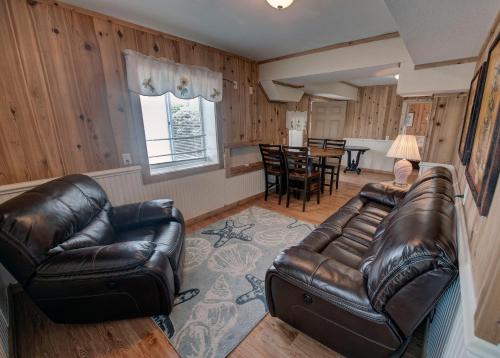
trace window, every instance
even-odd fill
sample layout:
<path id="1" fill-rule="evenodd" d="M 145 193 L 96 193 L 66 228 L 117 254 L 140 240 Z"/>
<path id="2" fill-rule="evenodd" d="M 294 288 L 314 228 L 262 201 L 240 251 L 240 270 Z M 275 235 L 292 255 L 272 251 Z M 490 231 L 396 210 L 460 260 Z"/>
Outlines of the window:
<path id="1" fill-rule="evenodd" d="M 217 144 L 215 112 L 215 104 L 200 97 L 193 99 L 180 99 L 171 94 L 171 92 L 161 96 L 140 96 L 145 133 L 148 158 L 150 169 L 152 175 L 219 163 Z"/>

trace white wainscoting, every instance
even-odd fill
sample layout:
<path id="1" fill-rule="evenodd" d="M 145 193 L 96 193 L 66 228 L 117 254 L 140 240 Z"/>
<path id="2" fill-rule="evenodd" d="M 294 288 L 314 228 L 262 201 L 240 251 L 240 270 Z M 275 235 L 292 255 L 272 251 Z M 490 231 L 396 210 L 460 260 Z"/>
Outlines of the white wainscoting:
<path id="1" fill-rule="evenodd" d="M 360 163 L 360 168 L 392 172 L 394 164 L 394 159 L 385 156 L 393 142 L 392 140 L 362 139 L 364 138 L 345 138 L 347 142 L 346 145 L 351 146 L 363 146 L 371 149 L 361 156 Z M 342 165 L 347 165 L 347 154 L 345 154 L 342 159 Z M 356 152 L 352 152 L 353 156 L 357 154 Z"/>
<path id="2" fill-rule="evenodd" d="M 264 179 L 262 171 L 257 171 L 226 179 L 224 170 L 218 170 L 181 178 L 145 185 L 143 184 L 140 166 L 129 167 L 90 173 L 86 173 L 95 179 L 104 189 L 113 205 L 119 205 L 158 198 L 172 198 L 175 202 L 175 206 L 181 210 L 187 220 L 260 193 L 264 192 Z M 0 186 L 0 203 L 18 195 L 34 187 L 50 180 L 50 179 Z"/>
<path id="3" fill-rule="evenodd" d="M 474 292 L 469 244 L 465 220 L 462 194 L 467 195 L 467 193 L 461 193 L 458 183 L 455 169 L 452 165 L 424 162 L 420 162 L 420 175 L 434 166 L 443 166 L 448 168 L 453 174 L 455 198 L 455 204 L 457 215 L 457 238 L 459 258 L 459 279 L 448 290 L 437 306 L 433 321 L 430 324 L 424 347 L 423 357 L 442 357 L 446 358 L 465 357 L 500 357 L 500 346 L 492 344 L 475 336 L 474 331 L 474 315 L 477 306 L 477 302 Z"/>
<path id="4" fill-rule="evenodd" d="M 90 173 L 86 173 L 95 179 L 104 189 L 113 205 L 118 205 L 160 198 L 172 198 L 175 202 L 175 206 L 180 209 L 186 219 L 190 219 L 263 192 L 264 188 L 264 178 L 262 170 L 226 179 L 225 170 L 218 170 L 191 176 L 147 185 L 143 184 L 140 166 L 129 167 Z M 8 312 L 6 289 L 9 283 L 16 282 L 0 264 L 0 358 L 8 352 L 6 337 L 2 334 L 7 332 Z M 0 204 L 36 186 L 52 179 L 48 179 L 0 186 Z"/>

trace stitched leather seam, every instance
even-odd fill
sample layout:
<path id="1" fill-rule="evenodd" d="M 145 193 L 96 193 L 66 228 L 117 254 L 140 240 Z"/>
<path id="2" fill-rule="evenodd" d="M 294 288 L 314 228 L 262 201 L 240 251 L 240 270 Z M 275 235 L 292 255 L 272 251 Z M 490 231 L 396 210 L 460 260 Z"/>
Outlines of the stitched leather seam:
<path id="1" fill-rule="evenodd" d="M 393 351 L 398 348 L 396 347 L 390 347 L 384 344 L 367 337 L 343 325 L 319 315 L 315 312 L 311 310 L 306 310 L 317 316 L 328 321 L 328 322 L 332 323 L 336 326 L 341 328 L 359 337 L 379 346 L 389 350 Z M 401 343 L 401 338 L 396 335 L 395 334 L 395 338 L 397 338 Z M 394 334 L 391 327 L 387 327 L 392 331 L 390 332 Z M 297 306 L 302 308 L 304 306 L 301 306 L 297 305 Z"/>
<path id="2" fill-rule="evenodd" d="M 324 258 L 316 267 L 313 271 L 310 276 L 310 279 L 308 284 L 311 285 L 313 280 L 316 273 L 319 269 L 323 263 L 329 260 L 329 258 Z"/>
<path id="3" fill-rule="evenodd" d="M 371 307 L 357 304 L 343 299 L 309 285 L 287 274 L 280 271 L 277 267 L 276 269 L 279 273 L 278 277 L 284 278 L 286 280 L 291 281 L 299 287 L 305 290 L 309 290 L 315 293 L 319 297 L 349 312 L 354 314 L 371 320 L 377 322 L 387 322 L 387 318 L 379 318 L 375 317 L 365 310 L 364 309 L 373 307 Z"/>

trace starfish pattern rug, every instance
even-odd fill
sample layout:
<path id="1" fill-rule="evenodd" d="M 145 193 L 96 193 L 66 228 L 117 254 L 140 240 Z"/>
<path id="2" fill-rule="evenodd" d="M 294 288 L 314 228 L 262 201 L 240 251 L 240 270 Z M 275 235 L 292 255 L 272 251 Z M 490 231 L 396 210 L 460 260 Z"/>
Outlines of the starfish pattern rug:
<path id="1" fill-rule="evenodd" d="M 313 230 L 314 226 L 259 207 L 253 207 L 215 223 L 187 237 L 182 286 L 180 294 L 176 297 L 173 310 L 169 316 L 162 315 L 153 317 L 154 321 L 166 335 L 180 356 L 184 358 L 199 357 L 225 357 L 241 342 L 267 313 L 264 284 L 265 274 L 276 256 L 285 248 L 296 244 Z"/>

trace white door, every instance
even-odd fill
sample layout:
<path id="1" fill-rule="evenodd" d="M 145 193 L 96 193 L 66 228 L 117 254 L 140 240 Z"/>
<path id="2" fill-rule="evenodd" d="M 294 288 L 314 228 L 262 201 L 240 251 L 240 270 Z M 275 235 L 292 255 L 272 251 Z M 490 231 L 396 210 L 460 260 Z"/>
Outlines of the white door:
<path id="1" fill-rule="evenodd" d="M 314 138 L 342 139 L 343 138 L 346 113 L 346 101 L 334 101 L 330 102 L 312 102 L 311 119 L 311 129 L 309 137 Z"/>

